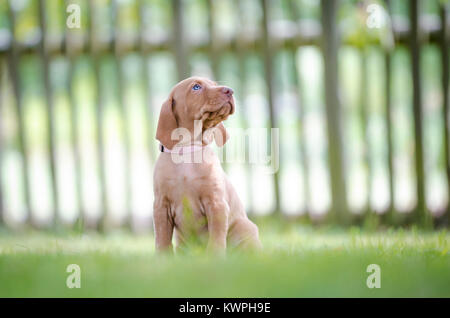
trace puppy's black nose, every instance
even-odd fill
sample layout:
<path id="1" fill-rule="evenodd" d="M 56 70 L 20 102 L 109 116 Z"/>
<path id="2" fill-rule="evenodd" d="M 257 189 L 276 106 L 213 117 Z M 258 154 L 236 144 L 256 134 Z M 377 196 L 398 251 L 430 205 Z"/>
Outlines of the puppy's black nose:
<path id="1" fill-rule="evenodd" d="M 231 88 L 225 86 L 223 87 L 222 88 L 222 92 L 226 95 L 230 97 L 232 96 L 234 92 Z"/>

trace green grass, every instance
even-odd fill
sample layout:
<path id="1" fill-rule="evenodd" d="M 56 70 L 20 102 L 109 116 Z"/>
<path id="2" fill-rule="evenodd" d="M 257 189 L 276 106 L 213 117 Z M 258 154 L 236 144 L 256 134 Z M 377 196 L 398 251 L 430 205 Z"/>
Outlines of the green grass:
<path id="1" fill-rule="evenodd" d="M 231 253 L 225 258 L 208 256 L 193 250 L 189 255 L 159 256 L 154 253 L 152 236 L 133 236 L 126 234 L 112 234 L 105 236 L 93 234 L 81 235 L 33 233 L 14 234 L 0 233 L 0 297 L 7 297 L 433 297 L 450 297 L 450 234 L 444 231 L 425 233 L 415 230 L 372 232 L 362 232 L 358 229 L 343 230 L 328 228 L 315 228 L 297 225 L 264 224 L 260 229 L 265 251 L 257 255 Z M 66 287 L 66 267 L 73 263 L 81 266 L 81 289 L 70 289 Z M 370 289 L 366 286 L 367 266 L 373 263 L 381 266 L 381 289 Z"/>

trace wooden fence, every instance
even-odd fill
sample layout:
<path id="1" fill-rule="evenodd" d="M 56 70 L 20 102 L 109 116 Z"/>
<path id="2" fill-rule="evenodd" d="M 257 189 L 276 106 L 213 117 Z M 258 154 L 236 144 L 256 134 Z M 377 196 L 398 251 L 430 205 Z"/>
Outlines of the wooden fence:
<path id="1" fill-rule="evenodd" d="M 100 66 L 101 59 L 107 54 L 112 54 L 117 68 L 117 101 L 123 119 L 120 124 L 125 147 L 125 172 L 123 188 L 128 216 L 126 223 L 131 224 L 132 197 L 130 147 L 133 128 L 126 119 L 128 110 L 124 88 L 123 58 L 130 54 L 138 54 L 142 63 L 145 101 L 151 104 L 148 87 L 153 74 L 149 74 L 145 61 L 156 52 L 171 52 L 175 61 L 177 78 L 182 79 L 190 75 L 189 60 L 194 53 L 208 54 L 214 78 L 220 78 L 219 60 L 226 52 L 235 55 L 239 61 L 240 88 L 245 91 L 247 76 L 243 61 L 248 52 L 254 51 L 261 55 L 264 69 L 264 80 L 270 127 L 279 127 L 276 112 L 275 54 L 281 49 L 288 50 L 292 64 L 296 65 L 295 53 L 301 46 L 320 46 L 323 55 L 325 107 L 326 111 L 328 168 L 331 199 L 329 215 L 331 221 L 348 225 L 366 217 L 368 213 L 356 216 L 349 211 L 345 163 L 344 142 L 338 61 L 340 46 L 345 45 L 360 48 L 362 77 L 361 92 L 365 91 L 370 83 L 364 49 L 369 46 L 380 46 L 384 52 L 385 125 L 386 129 L 389 205 L 381 219 L 388 224 L 403 224 L 410 221 L 428 228 L 432 223 L 432 217 L 426 203 L 424 153 L 422 100 L 423 78 L 420 65 L 423 39 L 439 46 L 442 59 L 442 97 L 443 136 L 445 152 L 446 182 L 450 184 L 449 116 L 449 61 L 448 52 L 449 32 L 448 9 L 440 2 L 440 16 L 427 19 L 421 12 L 419 0 L 409 0 L 409 22 L 389 14 L 389 29 L 393 42 L 388 42 L 376 37 L 368 37 L 362 42 L 340 32 L 337 14 L 343 1 L 322 0 L 319 5 L 321 20 L 300 20 L 298 0 L 274 1 L 267 0 L 253 1 L 262 11 L 259 29 L 252 33 L 238 32 L 228 39 L 220 35 L 217 26 L 219 0 L 205 0 L 207 11 L 207 36 L 199 36 L 192 40 L 187 36 L 190 31 L 184 8 L 187 1 L 175 0 L 163 3 L 170 6 L 171 29 L 154 37 L 146 28 L 145 13 L 151 1 L 131 1 L 138 12 L 137 31 L 131 34 L 124 32 L 117 21 L 124 1 L 52 1 L 34 0 L 39 29 L 38 36 L 26 41 L 18 41 L 16 19 L 20 11 L 11 0 L 4 3 L 0 39 L 0 76 L 12 89 L 17 130 L 17 148 L 20 154 L 21 182 L 24 186 L 25 215 L 22 223 L 33 225 L 32 189 L 30 179 L 31 170 L 24 109 L 23 83 L 26 79 L 21 71 L 21 62 L 24 56 L 38 56 L 42 67 L 41 78 L 45 94 L 47 133 L 46 145 L 47 149 L 54 225 L 59 224 L 60 191 L 58 186 L 57 151 L 55 125 L 55 100 L 50 69 L 52 61 L 62 56 L 69 64 L 67 91 L 69 97 L 71 142 L 74 156 L 76 206 L 81 220 L 85 214 L 83 202 L 82 146 L 78 137 L 83 126 L 76 115 L 78 104 L 73 92 L 74 66 L 79 56 L 87 56 L 91 59 L 97 87 L 95 91 L 95 131 L 101 214 L 95 226 L 100 230 L 111 208 L 107 188 L 105 164 L 109 159 L 105 151 L 104 120 L 106 97 L 103 93 Z M 406 218 L 399 216 L 394 207 L 395 187 L 393 129 L 395 123 L 392 117 L 392 55 L 395 47 L 405 47 L 409 50 L 413 88 L 412 105 L 414 137 L 414 152 L 417 205 Z M 58 15 L 64 25 L 67 16 L 66 7 L 72 3 L 80 4 L 84 32 L 78 33 L 64 27 L 61 37 L 48 32 L 50 10 L 60 10 L 53 18 Z M 281 4 L 289 6 L 290 17 L 286 20 L 287 32 L 273 32 L 272 8 Z M 310 197 L 308 182 L 309 163 L 306 156 L 304 133 L 300 130 L 301 167 L 304 178 L 303 185 L 304 197 Z M 4 174 L 2 159 L 5 147 L 0 134 L 0 212 L 4 211 L 5 193 L 9 183 Z M 96 13 L 99 9 L 110 13 L 110 27 L 112 36 L 101 36 Z M 273 176 L 274 213 L 282 212 L 279 173 Z M 149 140 L 153 140 L 155 115 L 148 104 L 145 121 Z M 242 23 L 245 1 L 222 0 L 233 3 L 237 23 Z M 367 98 L 362 93 L 360 110 L 363 126 L 367 124 Z M 0 91 L 0 114 L 6 102 L 4 91 Z M 446 213 L 439 218 L 449 225 L 450 214 L 446 206 Z M 251 125 L 251 120 L 247 113 L 242 124 L 245 128 Z M 147 149 L 153 161 L 156 155 L 153 145 Z M 389 13 L 392 0 L 382 3 Z M 303 109 L 299 106 L 299 124 L 303 119 Z M 298 73 L 294 72 L 294 82 L 299 83 Z M 2 132 L 2 120 L 0 116 L 0 133 Z M 370 158 L 366 157 L 370 172 Z M 354 6 L 368 4 L 355 2 Z M 247 178 L 251 178 L 251 172 L 247 171 Z M 368 203 L 366 211 L 372 211 Z M 0 214 L 0 224 L 4 220 Z M 303 95 L 299 88 L 298 95 Z"/>

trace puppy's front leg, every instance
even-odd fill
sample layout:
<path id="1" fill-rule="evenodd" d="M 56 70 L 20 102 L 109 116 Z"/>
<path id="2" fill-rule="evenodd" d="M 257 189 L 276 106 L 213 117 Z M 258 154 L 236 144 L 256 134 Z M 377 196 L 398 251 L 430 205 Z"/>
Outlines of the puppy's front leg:
<path id="1" fill-rule="evenodd" d="M 166 251 L 171 253 L 173 250 L 172 242 L 173 228 L 173 223 L 169 218 L 169 213 L 168 206 L 162 202 L 162 200 L 156 198 L 154 204 L 153 220 L 154 224 L 155 242 L 156 251 L 161 252 Z"/>
<path id="2" fill-rule="evenodd" d="M 209 239 L 207 247 L 207 250 L 213 252 L 225 253 L 227 241 L 228 225 L 228 219 L 229 209 L 228 204 L 221 199 L 213 199 L 208 202 L 205 206 L 206 214 L 208 225 Z"/>

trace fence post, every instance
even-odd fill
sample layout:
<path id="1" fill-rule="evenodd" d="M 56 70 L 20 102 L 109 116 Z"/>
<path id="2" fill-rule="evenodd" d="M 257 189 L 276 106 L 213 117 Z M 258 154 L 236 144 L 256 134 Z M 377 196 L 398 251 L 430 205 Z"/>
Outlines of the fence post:
<path id="1" fill-rule="evenodd" d="M 242 124 L 245 130 L 249 128 L 249 114 L 245 103 L 245 99 L 247 94 L 248 86 L 247 88 L 248 73 L 247 75 L 246 61 L 247 53 L 244 42 L 243 32 L 239 32 L 237 36 L 236 44 L 237 48 L 238 59 L 239 89 L 238 91 L 241 102 L 242 115 Z M 252 168 L 250 164 L 246 168 L 246 186 L 248 205 L 249 209 L 248 214 L 252 214 L 254 209 L 253 200 L 254 200 L 252 191 L 253 189 L 252 185 L 253 177 Z M 244 18 L 244 13 L 243 2 L 240 0 L 235 0 L 235 4 L 238 12 L 238 23 L 243 27 L 245 16 Z"/>
<path id="2" fill-rule="evenodd" d="M 445 4 L 441 3 L 440 9 L 441 25 L 441 33 L 440 44 L 441 48 L 442 68 L 442 72 L 443 108 L 444 128 L 444 140 L 445 158 L 445 162 L 448 192 L 448 200 L 450 200 L 450 157 L 449 134 L 450 125 L 449 118 L 449 57 L 448 40 L 447 23 L 448 19 L 447 10 Z M 450 226 L 450 208 L 447 206 L 447 213 L 448 223 Z"/>
<path id="3" fill-rule="evenodd" d="M 104 229 L 104 221 L 109 212 L 109 204 L 107 196 L 105 160 L 104 137 L 103 121 L 104 111 L 104 101 L 101 82 L 99 54 L 96 47 L 96 38 L 94 29 L 95 23 L 95 6 L 94 1 L 89 1 L 89 20 L 90 52 L 92 56 L 96 87 L 96 97 L 95 106 L 96 110 L 95 114 L 96 126 L 97 160 L 97 164 L 99 172 L 99 180 L 100 186 L 99 188 L 101 200 L 101 214 L 96 225 L 98 231 L 102 232 Z"/>
<path id="4" fill-rule="evenodd" d="M 302 101 L 302 90 L 299 78 L 298 71 L 298 64 L 296 54 L 298 47 L 292 47 L 289 51 L 289 55 L 294 67 L 293 70 L 293 76 L 294 84 L 296 89 L 296 93 L 298 106 L 298 121 L 299 125 L 300 157 L 302 164 L 302 172 L 303 178 L 302 182 L 303 190 L 303 194 L 305 205 L 305 213 L 307 217 L 309 217 L 310 205 L 310 200 L 311 196 L 310 189 L 308 184 L 309 178 L 309 165 L 307 153 L 306 143 L 306 139 L 305 110 L 304 112 L 305 104 L 303 99 Z M 289 0 L 289 6 L 291 18 L 294 22 L 298 22 L 298 11 L 297 3 L 293 0 Z"/>
<path id="5" fill-rule="evenodd" d="M 119 109 L 121 116 L 121 124 L 123 132 L 123 142 L 125 146 L 125 161 L 124 165 L 125 171 L 124 175 L 125 179 L 125 186 L 126 218 L 126 224 L 131 230 L 132 215 L 131 200 L 132 190 L 132 186 L 130 168 L 131 170 L 130 148 L 131 140 L 128 119 L 123 92 L 124 88 L 123 71 L 122 58 L 120 50 L 119 11 L 119 3 L 115 0 L 112 2 L 112 22 L 114 26 L 113 46 L 115 66 L 117 73 L 117 90 Z"/>
<path id="6" fill-rule="evenodd" d="M 39 25 L 40 23 L 41 36 L 39 48 L 43 69 L 43 78 L 45 94 L 45 101 L 47 113 L 47 141 L 48 153 L 50 161 L 50 175 L 51 179 L 50 181 L 53 204 L 53 226 L 57 225 L 59 222 L 59 217 L 58 213 L 59 209 L 59 197 L 57 179 L 56 163 L 55 136 L 54 111 L 53 96 L 50 75 L 50 64 L 49 57 L 46 50 L 47 26 L 45 7 L 45 0 L 39 0 Z"/>
<path id="7" fill-rule="evenodd" d="M 175 53 L 176 64 L 178 77 L 178 80 L 183 80 L 188 76 L 189 72 L 189 68 L 187 55 L 187 51 L 184 33 L 184 21 L 183 0 L 173 0 L 172 6 L 173 32 L 173 36 L 172 41 Z"/>
<path id="8" fill-rule="evenodd" d="M 370 85 L 368 71 L 369 48 L 370 43 L 368 39 L 369 37 L 369 33 L 365 24 L 366 21 L 361 21 L 359 26 L 362 28 L 361 33 L 362 38 L 356 46 L 358 51 L 359 65 L 359 91 L 357 113 L 362 142 L 362 155 L 361 162 L 365 175 L 365 186 L 367 193 L 360 215 L 356 216 L 356 219 L 371 218 L 375 216 L 372 212 L 371 199 L 373 171 L 371 157 L 371 141 L 369 127 L 370 118 L 369 87 Z M 366 10 L 366 6 L 362 6 L 358 11 Z"/>
<path id="9" fill-rule="evenodd" d="M 19 150 L 22 157 L 21 165 L 22 171 L 22 182 L 24 189 L 26 212 L 26 220 L 32 223 L 33 214 L 31 200 L 31 189 L 29 177 L 30 170 L 29 165 L 28 151 L 27 142 L 25 136 L 25 122 L 23 114 L 22 84 L 21 81 L 19 67 L 20 59 L 17 42 L 15 36 L 15 14 L 9 2 L 8 7 L 8 11 L 10 23 L 10 31 L 12 35 L 11 42 L 11 46 L 8 52 L 8 63 L 14 96 L 16 101 L 15 105 L 18 124 L 17 130 L 18 134 L 18 138 Z"/>
<path id="10" fill-rule="evenodd" d="M 154 150 L 153 143 L 153 116 L 150 89 L 149 85 L 150 83 L 148 68 L 148 56 L 145 51 L 145 44 L 144 40 L 143 31 L 145 27 L 144 18 L 144 10 L 143 0 L 138 0 L 139 20 L 139 49 L 141 57 L 142 73 L 143 77 L 144 95 L 144 100 L 146 128 L 146 136 L 148 139 L 148 149 L 150 158 L 152 162 L 155 162 L 156 154 Z"/>
<path id="11" fill-rule="evenodd" d="M 4 223 L 4 213 L 3 190 L 3 151 L 4 147 L 3 140 L 3 121 L 2 123 L 3 115 L 3 89 L 2 91 L 3 83 L 3 57 L 4 56 L 0 55 L 0 228 Z"/>
<path id="12" fill-rule="evenodd" d="M 371 194 L 372 171 L 372 167 L 370 157 L 370 138 L 368 130 L 369 126 L 369 114 L 368 107 L 369 109 L 368 96 L 368 81 L 367 58 L 367 50 L 365 46 L 363 46 L 360 51 L 360 70 L 361 74 L 360 83 L 360 97 L 359 95 L 360 120 L 362 129 L 363 143 L 363 160 L 367 174 L 366 186 L 367 190 L 367 199 L 365 208 L 365 212 L 370 213 L 371 211 L 371 206 L 370 202 Z"/>
<path id="13" fill-rule="evenodd" d="M 67 47 L 66 49 L 69 55 L 67 81 L 68 98 L 70 117 L 71 141 L 73 150 L 75 170 L 75 191 L 76 203 L 79 213 L 78 222 L 80 231 L 84 226 L 85 210 L 84 210 L 82 190 L 81 163 L 81 155 L 79 137 L 79 130 L 78 113 L 77 109 L 76 100 L 72 91 L 73 89 L 73 82 L 75 65 L 74 57 L 68 52 L 69 50 Z"/>
<path id="14" fill-rule="evenodd" d="M 420 59 L 421 55 L 419 16 L 420 13 L 418 0 L 410 0 L 410 47 L 412 67 L 413 95 L 414 132 L 415 138 L 415 161 L 416 179 L 417 183 L 416 187 L 417 201 L 417 206 L 414 215 L 415 220 L 424 227 L 429 227 L 431 224 L 431 218 L 426 208 L 425 193 L 425 178 L 423 152 L 422 105 L 422 96 L 421 92 L 422 86 L 421 80 Z"/>
<path id="15" fill-rule="evenodd" d="M 265 80 L 267 92 L 268 105 L 269 109 L 269 128 L 278 128 L 276 115 L 274 108 L 274 90 L 272 62 L 273 60 L 273 51 L 271 45 L 271 41 L 269 31 L 269 0 L 261 0 L 262 4 L 263 12 L 263 48 L 264 62 Z M 279 171 L 274 173 L 273 172 L 273 177 L 275 200 L 275 213 L 281 213 L 280 199 L 279 180 Z M 273 139 L 271 140 L 272 149 L 277 149 Z M 279 152 L 278 161 L 281 162 L 281 152 Z"/>
<path id="16" fill-rule="evenodd" d="M 337 58 L 339 42 L 338 41 L 338 26 L 336 20 L 336 9 L 338 5 L 338 1 L 321 0 L 323 43 L 322 44 L 324 63 L 325 96 L 327 123 L 329 168 L 331 187 L 332 206 L 330 213 L 330 218 L 340 223 L 346 223 L 348 210 L 346 192 L 346 185 L 344 171 L 344 163 L 342 143 L 341 108 L 338 91 L 338 71 Z"/>
<path id="17" fill-rule="evenodd" d="M 81 165 L 81 154 L 79 138 L 79 128 L 78 115 L 76 101 L 73 91 L 73 81 L 75 69 L 75 58 L 69 34 L 70 33 L 67 28 L 65 28 L 64 35 L 64 48 L 68 61 L 67 82 L 66 86 L 68 97 L 70 120 L 71 140 L 74 158 L 75 172 L 75 191 L 76 205 L 79 212 L 78 219 L 74 225 L 78 231 L 82 230 L 84 226 L 85 212 L 83 203 L 82 188 Z M 71 0 L 66 0 L 65 2 L 66 8 L 71 2 Z"/>
<path id="18" fill-rule="evenodd" d="M 391 64 L 392 58 L 392 52 L 395 44 L 393 38 L 393 34 L 389 36 L 390 43 L 386 43 L 387 46 L 384 51 L 385 75 L 385 112 L 386 114 L 385 121 L 387 132 L 387 145 L 388 167 L 388 176 L 390 200 L 387 215 L 387 222 L 391 224 L 394 222 L 395 198 L 394 175 L 394 165 L 393 144 L 392 121 L 391 117 L 392 109 L 392 74 L 392 68 Z M 386 0 L 386 5 L 387 15 L 389 19 L 389 28 L 388 32 L 393 32 L 392 27 L 392 20 L 390 14 L 390 0 Z"/>
<path id="19" fill-rule="evenodd" d="M 239 69 L 239 87 L 240 91 L 241 107 L 243 115 L 242 118 L 242 124 L 245 129 L 249 129 L 249 115 L 245 100 L 246 98 L 248 87 L 247 85 L 248 75 L 246 64 L 247 54 L 246 48 L 244 42 L 243 32 L 239 32 L 237 40 L 237 46 Z M 250 164 L 246 168 L 246 186 L 248 205 L 249 209 L 248 213 L 250 214 L 254 213 L 254 208 L 253 199 L 254 201 L 252 182 L 253 184 L 253 177 L 252 168 Z M 241 26 L 244 24 L 244 10 L 243 5 L 241 0 L 236 0 L 236 6 L 238 9 L 238 21 Z"/>

